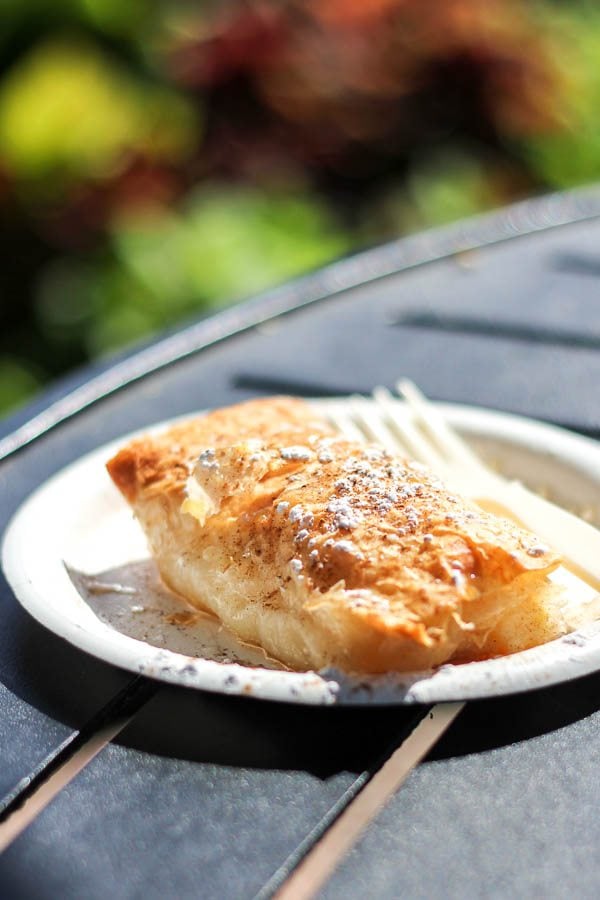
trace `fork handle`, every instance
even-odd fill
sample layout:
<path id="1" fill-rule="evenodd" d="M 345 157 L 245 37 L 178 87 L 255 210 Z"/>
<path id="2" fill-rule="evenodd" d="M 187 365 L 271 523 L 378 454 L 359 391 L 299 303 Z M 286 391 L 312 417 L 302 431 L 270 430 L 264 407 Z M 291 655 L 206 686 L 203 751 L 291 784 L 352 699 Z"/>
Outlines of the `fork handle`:
<path id="1" fill-rule="evenodd" d="M 489 511 L 517 521 L 521 525 L 534 533 L 563 555 L 563 565 L 577 576 L 585 581 L 596 590 L 600 590 L 600 531 L 585 521 L 529 490 L 516 480 L 503 484 L 503 500 L 484 495 L 475 498 L 477 503 Z M 563 534 L 568 535 L 568 552 L 565 548 L 567 541 L 562 538 Z"/>

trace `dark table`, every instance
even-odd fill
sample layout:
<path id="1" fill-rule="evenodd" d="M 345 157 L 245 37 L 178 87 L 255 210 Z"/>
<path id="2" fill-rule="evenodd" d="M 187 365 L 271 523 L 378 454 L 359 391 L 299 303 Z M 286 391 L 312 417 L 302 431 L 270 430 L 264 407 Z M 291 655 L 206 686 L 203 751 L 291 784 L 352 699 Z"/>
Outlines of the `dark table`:
<path id="1" fill-rule="evenodd" d="M 0 427 L 1 529 L 30 490 L 79 455 L 121 434 L 171 416 L 279 391 L 314 396 L 364 392 L 406 374 L 434 399 L 502 409 L 557 423 L 596 438 L 600 433 L 600 191 L 595 189 L 523 203 L 493 215 L 413 237 L 360 255 L 186 328 L 115 362 L 72 376 Z M 46 631 L 21 610 L 3 579 L 0 583 L 0 791 L 4 820 L 97 731 L 124 715 L 130 721 L 4 851 L 0 859 L 0 896 L 7 898 L 267 897 L 335 814 L 414 724 L 415 710 L 308 708 L 180 690 L 140 679 L 86 655 Z M 471 702 L 373 823 L 321 892 L 325 898 L 400 897 L 597 897 L 600 887 L 598 791 L 599 787 L 600 675 L 516 697 Z"/>

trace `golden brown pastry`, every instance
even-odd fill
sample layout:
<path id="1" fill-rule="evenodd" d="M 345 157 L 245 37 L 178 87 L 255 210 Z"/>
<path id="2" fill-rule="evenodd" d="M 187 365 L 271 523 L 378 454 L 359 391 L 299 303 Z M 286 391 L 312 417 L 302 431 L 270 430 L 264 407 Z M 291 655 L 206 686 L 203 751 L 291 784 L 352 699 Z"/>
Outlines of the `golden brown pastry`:
<path id="1" fill-rule="evenodd" d="M 482 511 L 451 492 L 424 466 L 390 454 L 378 446 L 351 441 L 337 435 L 309 404 L 288 398 L 271 398 L 222 409 L 177 426 L 160 435 L 133 440 L 108 463 L 109 473 L 135 511 L 165 583 L 196 607 L 213 612 L 242 640 L 254 643 L 296 670 L 336 666 L 347 671 L 369 673 L 425 669 L 448 661 L 465 661 L 518 651 L 556 637 L 562 628 L 554 587 L 545 576 L 559 565 L 559 557 L 526 531 Z"/>

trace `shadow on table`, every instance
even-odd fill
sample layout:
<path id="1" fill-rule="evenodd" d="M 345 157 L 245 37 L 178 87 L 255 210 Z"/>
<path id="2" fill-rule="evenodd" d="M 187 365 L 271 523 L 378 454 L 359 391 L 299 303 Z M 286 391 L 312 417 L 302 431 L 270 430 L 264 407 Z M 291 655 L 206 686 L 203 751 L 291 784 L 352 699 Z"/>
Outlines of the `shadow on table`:
<path id="1" fill-rule="evenodd" d="M 16 696 L 47 716 L 73 729 L 81 729 L 93 715 L 132 680 L 132 675 L 79 650 L 43 627 L 21 608 L 0 575 L 0 680 Z"/>
<path id="2" fill-rule="evenodd" d="M 164 756 L 229 766 L 306 770 L 324 778 L 341 771 L 363 771 L 398 744 L 417 722 L 421 712 L 412 707 L 342 708 L 301 706 L 217 695 L 147 682 L 147 689 L 136 693 L 130 712 L 134 717 L 116 741 L 123 746 Z M 4 626 L 0 633 L 0 670 L 2 681 L 13 693 L 45 715 L 73 729 L 81 729 L 107 703 L 134 680 L 133 676 L 83 653 L 40 626 L 15 603 L 4 609 Z M 599 706 L 600 675 L 592 675 L 567 684 L 512 697 L 470 702 L 429 756 L 433 759 L 483 752 L 557 730 L 596 712 Z"/>
<path id="3" fill-rule="evenodd" d="M 564 684 L 512 696 L 500 697 L 492 700 L 470 701 L 455 723 L 429 755 L 429 759 L 442 759 L 474 753 L 479 753 L 528 740 L 558 730 L 592 715 L 600 710 L 600 674 L 596 673 Z"/>
<path id="4" fill-rule="evenodd" d="M 119 738 L 119 743 L 158 754 L 226 765 L 309 770 L 320 777 L 326 777 L 341 770 L 362 771 L 380 757 L 388 754 L 414 726 L 422 712 L 409 707 L 359 708 L 315 708 L 205 694 L 169 687 L 162 689 L 149 701 Z M 533 738 L 567 726 L 596 712 L 599 707 L 600 676 L 593 675 L 569 684 L 517 696 L 469 703 L 428 757 L 440 759 L 485 751 Z"/>

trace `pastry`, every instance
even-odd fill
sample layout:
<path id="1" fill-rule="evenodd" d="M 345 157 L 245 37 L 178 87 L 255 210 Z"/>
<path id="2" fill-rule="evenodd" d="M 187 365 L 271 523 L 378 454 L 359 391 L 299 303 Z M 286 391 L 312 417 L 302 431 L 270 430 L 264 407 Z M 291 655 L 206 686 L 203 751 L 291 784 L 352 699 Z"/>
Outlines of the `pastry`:
<path id="1" fill-rule="evenodd" d="M 389 453 L 379 446 L 350 440 L 336 433 L 308 402 L 282 397 L 253 401 L 218 410 L 170 428 L 161 434 L 134 439 L 108 463 L 108 472 L 135 512 L 165 583 L 191 605 L 215 614 L 240 640 L 256 644 L 291 668 L 302 670 L 335 667 L 353 673 L 422 670 L 447 662 L 469 661 L 515 652 L 555 638 L 562 630 L 559 590 L 547 577 L 560 563 L 558 555 L 509 521 L 488 514 L 449 490 L 423 465 Z"/>

